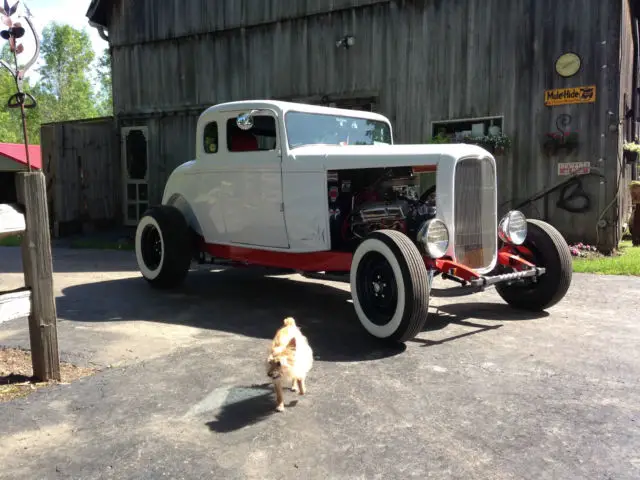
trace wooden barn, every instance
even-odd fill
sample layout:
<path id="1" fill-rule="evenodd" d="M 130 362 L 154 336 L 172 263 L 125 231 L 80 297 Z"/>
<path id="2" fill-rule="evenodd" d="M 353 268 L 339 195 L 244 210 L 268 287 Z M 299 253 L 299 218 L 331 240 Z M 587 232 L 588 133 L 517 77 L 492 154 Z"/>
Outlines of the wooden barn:
<path id="1" fill-rule="evenodd" d="M 518 206 L 529 216 L 546 219 L 562 231 L 568 241 L 596 242 L 605 250 L 617 245 L 629 208 L 626 184 L 638 172 L 623 153 L 623 143 L 638 138 L 638 20 L 640 0 L 547 0 L 232 0 L 167 2 L 163 0 L 92 0 L 86 17 L 109 43 L 112 61 L 114 118 L 42 126 L 43 159 L 50 158 L 55 177 L 54 214 L 61 233 L 86 222 L 106 221 L 133 226 L 147 205 L 159 202 L 171 169 L 195 156 L 195 128 L 198 115 L 209 106 L 220 102 L 256 98 L 282 99 L 378 111 L 393 121 L 397 144 L 454 140 L 466 132 L 489 140 L 500 137 L 502 143 L 493 145 L 498 164 L 500 214 Z"/>

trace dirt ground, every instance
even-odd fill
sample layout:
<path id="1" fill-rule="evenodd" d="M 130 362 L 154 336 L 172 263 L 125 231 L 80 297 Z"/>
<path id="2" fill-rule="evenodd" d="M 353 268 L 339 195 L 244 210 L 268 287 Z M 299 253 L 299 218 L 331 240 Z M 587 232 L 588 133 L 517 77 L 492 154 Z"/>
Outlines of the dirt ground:
<path id="1" fill-rule="evenodd" d="M 242 479 L 404 479 L 408 478 L 477 479 L 640 479 L 640 332 L 639 278 L 577 275 L 564 301 L 537 316 L 512 310 L 492 291 L 463 296 L 437 281 L 432 290 L 429 323 L 414 340 L 399 348 L 386 348 L 367 336 L 355 318 L 348 285 L 306 280 L 296 275 L 266 276 L 259 272 L 204 268 L 190 273 L 184 287 L 172 292 L 155 292 L 140 278 L 131 252 L 53 249 L 61 361 L 99 371 L 64 385 L 52 385 L 3 404 L 0 410 L 0 479 L 104 479 L 209 478 Z M 285 316 L 295 316 L 316 354 L 305 397 L 285 392 L 286 412 L 274 413 L 274 395 L 263 368 L 269 341 Z M 13 248 L 0 249 L 0 290 L 21 286 L 21 266 Z M 20 319 L 0 325 L 0 345 L 10 348 L 29 348 L 27 321 Z"/>
<path id="2" fill-rule="evenodd" d="M 96 368 L 85 368 L 62 362 L 60 366 L 61 377 L 60 382 L 55 381 L 41 382 L 33 377 L 33 369 L 30 351 L 14 348 L 4 348 L 0 346 L 0 402 L 7 401 L 26 396 L 33 392 L 38 388 L 49 386 L 59 383 L 66 384 L 78 379 L 96 372 Z"/>

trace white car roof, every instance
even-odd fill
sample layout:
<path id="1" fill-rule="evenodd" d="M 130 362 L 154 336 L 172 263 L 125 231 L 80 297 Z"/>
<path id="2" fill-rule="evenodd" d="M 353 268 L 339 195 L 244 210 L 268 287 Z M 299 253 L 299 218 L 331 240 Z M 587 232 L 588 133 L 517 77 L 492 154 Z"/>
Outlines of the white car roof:
<path id="1" fill-rule="evenodd" d="M 210 107 L 205 110 L 202 115 L 218 112 L 244 110 L 268 108 L 276 110 L 280 114 L 284 114 L 288 111 L 296 111 L 308 113 L 316 113 L 361 118 L 380 121 L 390 123 L 388 118 L 380 114 L 366 111 L 345 109 L 298 103 L 273 100 L 246 100 L 240 101 L 222 103 Z"/>

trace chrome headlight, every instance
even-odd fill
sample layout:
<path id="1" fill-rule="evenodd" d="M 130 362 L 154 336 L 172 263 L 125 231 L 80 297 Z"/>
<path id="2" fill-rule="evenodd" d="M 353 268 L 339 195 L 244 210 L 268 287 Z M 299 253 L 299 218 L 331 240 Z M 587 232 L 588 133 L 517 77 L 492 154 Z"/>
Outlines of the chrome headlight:
<path id="1" fill-rule="evenodd" d="M 425 250 L 430 257 L 435 259 L 440 258 L 445 255 L 449 245 L 449 233 L 445 223 L 442 220 L 434 218 L 423 223 L 418 232 L 417 237 L 418 241 L 422 244 Z"/>
<path id="2" fill-rule="evenodd" d="M 514 245 L 522 245 L 527 237 L 527 221 L 525 216 L 520 211 L 514 210 L 507 213 L 501 220 L 498 227 L 498 236 L 503 242 Z"/>

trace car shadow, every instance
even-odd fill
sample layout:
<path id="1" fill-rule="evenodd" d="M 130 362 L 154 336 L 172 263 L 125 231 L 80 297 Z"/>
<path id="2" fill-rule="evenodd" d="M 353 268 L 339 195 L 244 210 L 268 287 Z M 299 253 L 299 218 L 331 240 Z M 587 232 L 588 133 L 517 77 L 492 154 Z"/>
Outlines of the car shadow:
<path id="1" fill-rule="evenodd" d="M 364 333 L 354 312 L 349 291 L 306 280 L 301 281 L 280 276 L 266 276 L 259 270 L 236 268 L 209 272 L 203 270 L 191 271 L 181 288 L 165 291 L 153 289 L 141 276 L 70 286 L 62 290 L 63 295 L 56 299 L 58 317 L 65 320 L 83 322 L 131 321 L 136 320 L 177 324 L 232 333 L 262 339 L 271 339 L 286 316 L 293 316 L 303 332 L 308 337 L 317 359 L 324 361 L 369 361 L 397 355 L 406 349 L 405 345 L 390 346 Z"/>
<path id="2" fill-rule="evenodd" d="M 430 296 L 437 298 L 451 298 L 462 297 L 472 295 L 478 293 L 480 289 L 472 287 L 468 287 L 454 286 L 456 287 L 442 288 L 436 288 L 432 287 L 430 290 Z"/>
<path id="3" fill-rule="evenodd" d="M 549 316 L 549 312 L 529 312 L 515 309 L 506 304 L 486 302 L 474 302 L 470 303 L 455 303 L 442 305 L 432 308 L 422 332 L 432 332 L 444 329 L 450 325 L 455 325 L 473 328 L 471 331 L 436 340 L 417 337 L 410 341 L 419 343 L 424 347 L 439 345 L 473 335 L 501 328 L 504 323 L 494 324 L 484 324 L 470 321 L 469 319 L 491 321 L 517 321 L 541 319 Z"/>
<path id="4" fill-rule="evenodd" d="M 84 322 L 132 321 L 137 320 L 185 325 L 205 329 L 222 331 L 262 339 L 271 339 L 286 316 L 293 316 L 309 340 L 318 360 L 339 362 L 375 360 L 398 355 L 407 348 L 402 344 L 391 346 L 365 333 L 354 312 L 348 285 L 342 287 L 320 283 L 312 280 L 268 275 L 269 270 L 214 267 L 205 267 L 190 272 L 184 284 L 177 289 L 165 291 L 154 289 L 140 276 L 76 285 L 62 289 L 63 296 L 57 298 L 57 312 L 61 319 Z M 547 312 L 534 313 L 518 311 L 503 303 L 471 302 L 467 303 L 453 303 L 430 308 L 430 315 L 423 331 L 428 332 L 444 329 L 451 324 L 470 326 L 483 332 L 502 326 L 476 324 L 468 320 L 512 321 L 547 317 Z M 458 336 L 435 343 L 454 340 Z"/>
<path id="5" fill-rule="evenodd" d="M 505 303 L 479 302 L 470 302 L 468 303 L 454 303 L 437 306 L 439 310 L 447 315 L 452 316 L 459 321 L 468 319 L 483 320 L 510 321 L 534 320 L 548 317 L 549 313 L 545 311 L 539 312 L 533 312 L 516 309 Z"/>

